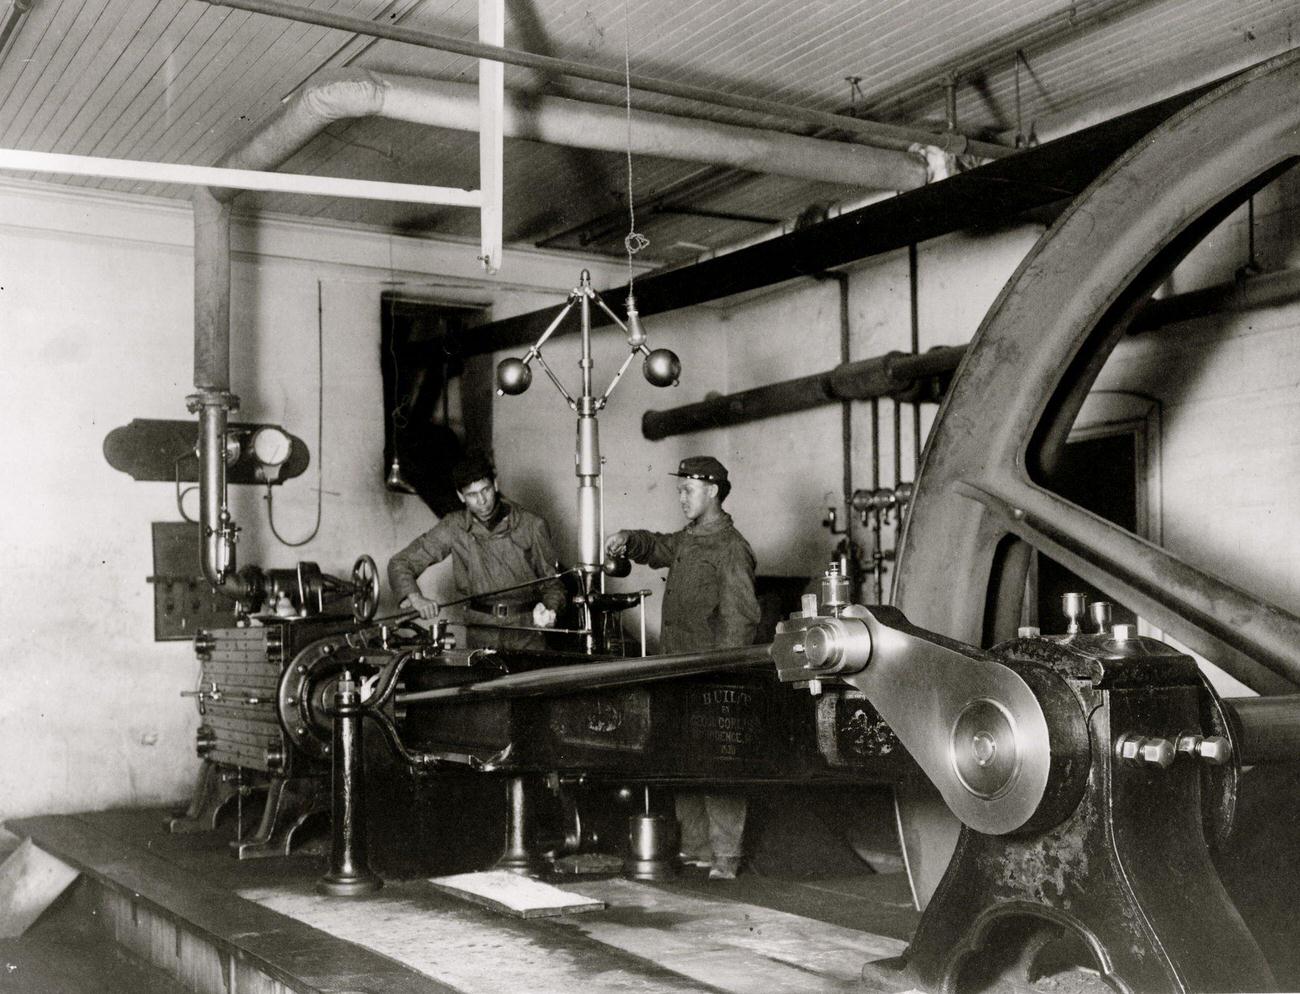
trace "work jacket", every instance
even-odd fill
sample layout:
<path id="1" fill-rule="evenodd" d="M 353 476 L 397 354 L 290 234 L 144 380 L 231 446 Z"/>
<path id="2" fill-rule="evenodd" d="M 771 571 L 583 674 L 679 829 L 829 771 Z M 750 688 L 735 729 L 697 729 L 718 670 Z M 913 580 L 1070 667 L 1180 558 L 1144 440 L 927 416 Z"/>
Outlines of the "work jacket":
<path id="1" fill-rule="evenodd" d="M 392 557 L 388 564 L 389 585 L 399 599 L 419 593 L 418 578 L 428 567 L 451 557 L 456 598 L 478 596 L 556 573 L 554 549 L 545 519 L 498 496 L 502 510 L 492 527 L 485 525 L 464 508 L 446 515 L 434 526 Z M 566 600 L 562 583 L 553 579 L 532 587 L 483 599 L 522 608 L 542 601 L 550 610 L 560 611 Z M 492 606 L 475 604 L 471 606 L 490 611 Z"/>
<path id="2" fill-rule="evenodd" d="M 627 555 L 633 560 L 656 568 L 669 567 L 661 620 L 661 653 L 672 653 L 751 645 L 755 640 L 760 614 L 754 590 L 755 559 L 750 545 L 735 528 L 731 516 L 724 512 L 707 523 L 695 522 L 672 534 L 635 530 L 627 533 Z"/>

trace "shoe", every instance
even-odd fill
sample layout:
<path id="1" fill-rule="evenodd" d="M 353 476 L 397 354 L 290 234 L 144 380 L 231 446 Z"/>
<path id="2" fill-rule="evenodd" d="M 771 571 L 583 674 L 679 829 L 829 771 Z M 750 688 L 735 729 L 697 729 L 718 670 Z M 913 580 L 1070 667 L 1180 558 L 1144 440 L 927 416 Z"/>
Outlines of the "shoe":
<path id="1" fill-rule="evenodd" d="M 715 859 L 708 875 L 709 880 L 731 880 L 736 878 L 739 870 L 740 857 L 719 857 Z"/>
<path id="2" fill-rule="evenodd" d="M 684 866 L 701 867 L 711 867 L 713 862 L 709 859 L 690 855 L 686 853 L 679 853 L 678 859 Z"/>

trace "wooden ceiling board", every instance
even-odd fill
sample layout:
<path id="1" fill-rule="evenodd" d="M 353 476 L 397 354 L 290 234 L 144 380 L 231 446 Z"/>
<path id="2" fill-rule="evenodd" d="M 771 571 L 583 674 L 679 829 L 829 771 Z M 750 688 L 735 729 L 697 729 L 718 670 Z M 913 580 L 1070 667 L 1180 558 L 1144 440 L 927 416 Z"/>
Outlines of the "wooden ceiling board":
<path id="1" fill-rule="evenodd" d="M 251 133 L 295 88 L 324 66 L 353 66 L 472 82 L 477 79 L 477 59 L 189 0 L 36 0 L 0 64 L 0 146 L 209 165 Z M 626 37 L 633 73 L 833 112 L 850 106 L 849 75 L 862 79 L 856 107 L 894 119 L 942 126 L 945 98 L 936 77 L 946 66 L 1067 8 L 1067 0 L 716 0 L 688 3 L 663 0 L 509 0 L 506 45 L 621 71 Z M 1264 57 L 1288 42 L 1300 17 L 1300 0 L 1148 0 L 1110 22 L 1029 54 L 1030 69 L 1021 71 L 1022 118 L 1028 123 L 1114 95 L 1131 83 L 1180 65 Z M 596 217 L 615 216 L 626 205 L 624 156 L 506 140 L 506 239 L 542 239 Z M 473 188 L 478 186 L 477 135 L 376 120 L 335 122 L 283 165 L 284 170 Z M 392 227 L 477 235 L 476 212 L 327 198 L 267 194 L 241 196 L 241 207 Z M 730 186 L 711 182 L 694 206 L 789 220 L 814 201 L 857 199 L 866 191 L 735 172 Z M 477 38 L 477 0 L 288 0 L 301 5 L 472 40 Z M 967 130 L 1004 130 L 1015 125 L 1015 78 L 1006 60 L 957 89 L 959 123 Z M 647 212 L 637 222 L 653 234 L 652 257 L 680 242 L 716 245 L 755 233 L 754 223 Z M 788 119 L 637 92 L 636 107 L 795 132 L 816 130 Z M 626 96 L 618 86 L 506 67 L 507 85 L 620 105 Z M 710 170 L 700 164 L 635 157 L 634 185 L 638 202 Z M 58 182 L 176 198 L 188 197 L 189 189 L 165 184 L 69 178 Z M 893 91 L 899 81 L 925 81 L 924 89 L 873 106 L 873 92 Z M 618 252 L 621 231 L 590 244 Z"/>
<path id="2" fill-rule="evenodd" d="M 16 93 L 0 103 L 0 131 L 17 135 L 17 142 L 21 143 L 23 133 L 42 107 L 47 104 L 52 92 L 62 83 L 65 74 L 103 10 L 97 3 L 87 2 L 81 5 L 65 2 L 58 13 L 69 18 L 63 25 L 53 20 L 49 30 L 34 54 L 34 61 L 25 68 L 36 72 L 21 100 Z"/>
<path id="3" fill-rule="evenodd" d="M 95 29 L 78 54 L 78 65 L 66 87 L 52 102 L 54 106 L 45 106 L 21 135 L 12 136 L 10 132 L 0 132 L 0 140 L 25 148 L 43 151 L 66 150 L 69 146 L 65 138 L 95 94 L 104 89 L 104 100 L 108 98 L 107 82 L 110 72 L 119 61 L 129 39 L 140 31 L 149 9 L 143 5 L 114 0 L 103 5 L 103 14 L 96 23 Z"/>

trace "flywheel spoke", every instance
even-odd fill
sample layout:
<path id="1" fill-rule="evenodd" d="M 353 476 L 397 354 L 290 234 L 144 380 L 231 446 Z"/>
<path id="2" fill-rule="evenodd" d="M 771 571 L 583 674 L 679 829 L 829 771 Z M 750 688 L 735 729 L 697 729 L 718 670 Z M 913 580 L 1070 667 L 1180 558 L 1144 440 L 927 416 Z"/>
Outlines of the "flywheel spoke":
<path id="1" fill-rule="evenodd" d="M 1265 692 L 1292 693 L 1300 683 L 1300 619 L 1191 565 L 1170 552 L 1050 492 L 1023 481 L 1003 479 L 995 483 L 963 481 L 956 483 L 958 491 L 976 500 L 1000 517 L 1005 528 L 1234 676 Z"/>

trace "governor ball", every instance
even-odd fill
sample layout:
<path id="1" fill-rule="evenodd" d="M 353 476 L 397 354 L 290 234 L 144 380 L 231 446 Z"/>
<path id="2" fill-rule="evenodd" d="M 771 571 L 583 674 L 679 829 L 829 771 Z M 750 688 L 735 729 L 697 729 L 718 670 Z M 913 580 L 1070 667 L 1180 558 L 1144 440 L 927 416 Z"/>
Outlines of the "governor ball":
<path id="1" fill-rule="evenodd" d="M 616 578 L 620 578 L 627 577 L 631 571 L 631 561 L 627 558 L 607 555 L 603 562 L 602 568 L 604 573 L 608 576 Z"/>
<path id="2" fill-rule="evenodd" d="M 667 349 L 656 349 L 649 353 L 643 363 L 643 373 L 648 382 L 657 387 L 665 387 L 677 384 L 681 373 L 681 362 L 675 353 Z"/>
<path id="3" fill-rule="evenodd" d="M 498 365 L 496 373 L 498 387 L 504 394 L 513 395 L 519 395 L 526 391 L 531 384 L 532 374 L 531 368 L 518 358 L 508 358 L 501 361 Z"/>

